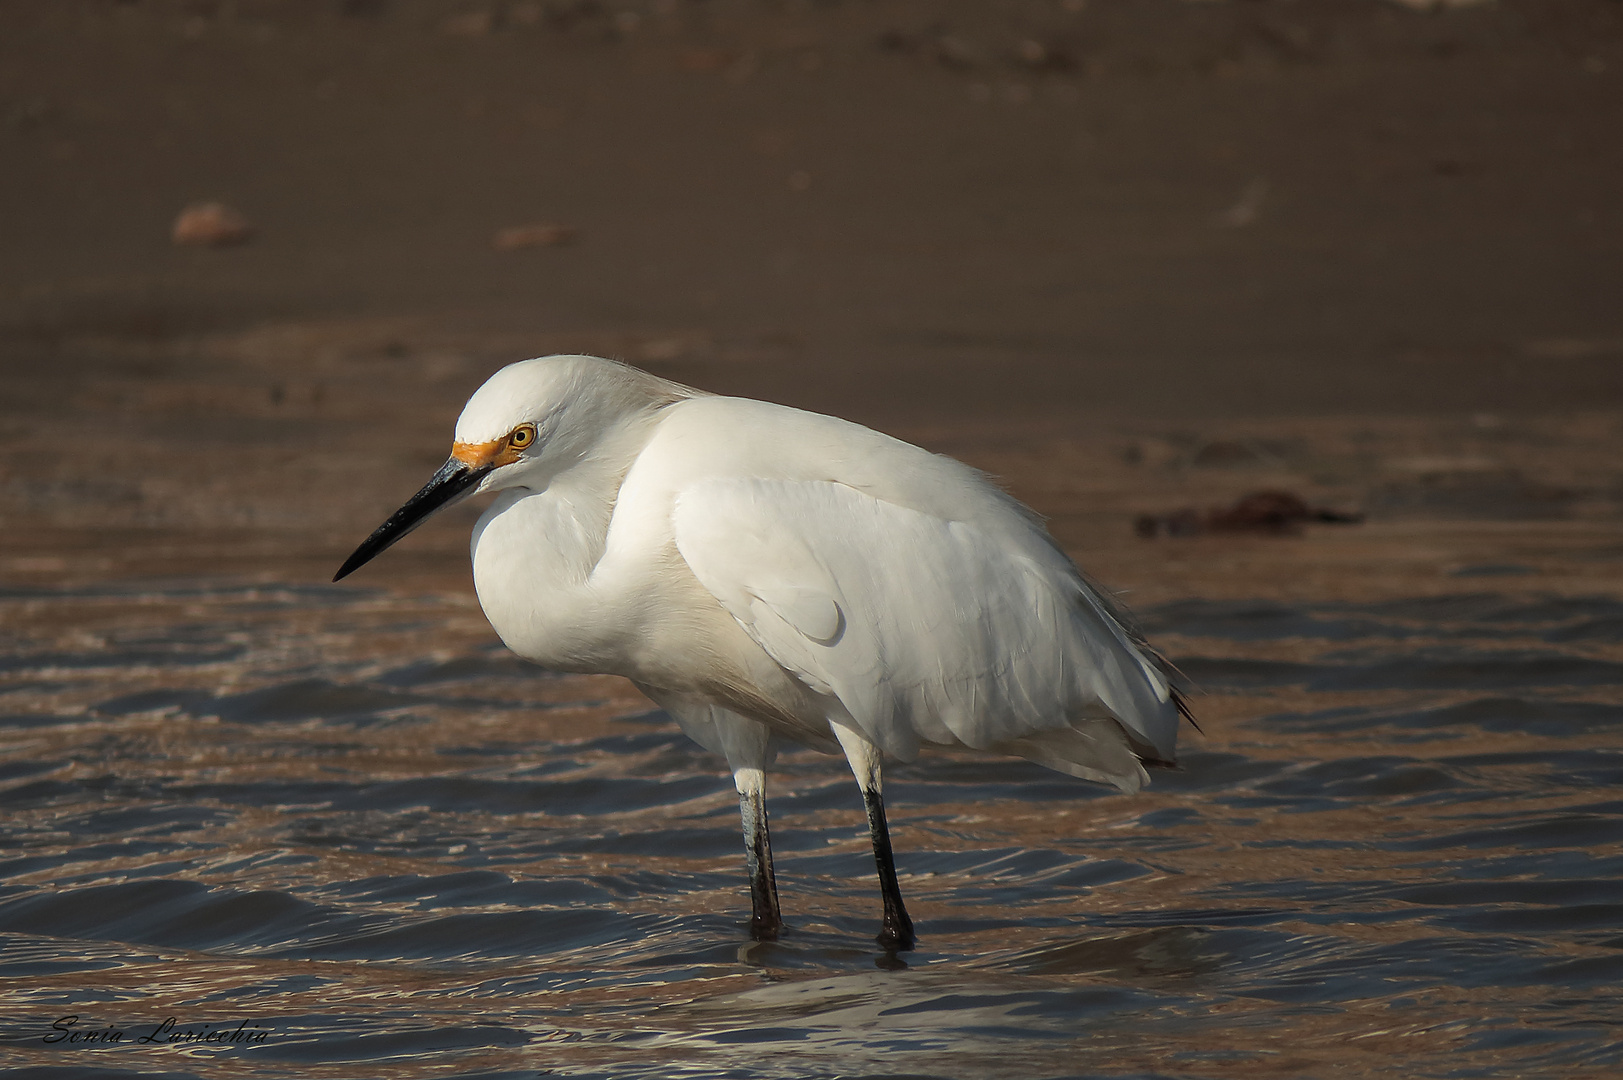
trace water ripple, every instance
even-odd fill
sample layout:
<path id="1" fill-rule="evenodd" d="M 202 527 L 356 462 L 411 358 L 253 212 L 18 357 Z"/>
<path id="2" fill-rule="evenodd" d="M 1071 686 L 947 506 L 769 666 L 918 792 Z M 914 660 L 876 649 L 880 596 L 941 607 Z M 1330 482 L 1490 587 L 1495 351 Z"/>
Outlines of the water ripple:
<path id="1" fill-rule="evenodd" d="M 1220 1076 L 1239 1068 L 1322 1076 L 1359 1062 L 1403 1061 L 1405 1075 L 1604 1074 L 1623 1067 L 1615 1032 L 1623 984 L 1622 605 L 1608 599 L 1474 593 L 1372 604 L 1189 600 L 1147 613 L 1149 624 L 1206 692 L 1208 738 L 1131 799 L 1021 763 L 942 753 L 896 769 L 887 786 L 903 877 L 923 937 L 918 951 L 895 958 L 872 945 L 877 906 L 860 805 L 843 764 L 806 751 L 786 754 L 773 776 L 772 815 L 790 931 L 776 944 L 748 941 L 734 792 L 723 768 L 618 683 L 538 672 L 500 651 L 476 618 L 447 601 L 336 589 L 163 583 L 0 593 L 7 631 L 0 669 L 0 997 L 6 1004 L 0 1063 L 17 1075 L 396 1076 L 806 1077 L 905 1072 L 919 1076 Z M 119 1030 L 121 1041 L 65 1043 L 66 1034 Z M 194 1042 L 137 1042 L 152 1032 L 196 1032 Z M 255 1042 L 221 1040 L 242 1024 L 267 1033 Z"/>

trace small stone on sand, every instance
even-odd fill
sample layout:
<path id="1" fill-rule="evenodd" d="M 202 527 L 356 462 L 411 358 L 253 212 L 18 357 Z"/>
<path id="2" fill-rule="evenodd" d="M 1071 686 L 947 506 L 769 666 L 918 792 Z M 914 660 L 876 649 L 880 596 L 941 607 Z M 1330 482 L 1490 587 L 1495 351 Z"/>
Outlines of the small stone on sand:
<path id="1" fill-rule="evenodd" d="M 244 243 L 252 237 L 254 229 L 250 222 L 238 211 L 221 203 L 211 202 L 190 205 L 181 211 L 172 226 L 172 241 L 175 245 L 217 247 L 234 245 Z"/>
<path id="2" fill-rule="evenodd" d="M 578 237 L 577 230 L 564 226 L 548 223 L 506 227 L 497 231 L 492 242 L 497 250 L 516 250 L 529 248 L 563 246 L 573 243 Z"/>
<path id="3" fill-rule="evenodd" d="M 488 10 L 475 10 L 450 15 L 443 20 L 440 25 L 442 32 L 449 35 L 472 38 L 483 37 L 491 33 L 495 26 L 495 14 Z"/>

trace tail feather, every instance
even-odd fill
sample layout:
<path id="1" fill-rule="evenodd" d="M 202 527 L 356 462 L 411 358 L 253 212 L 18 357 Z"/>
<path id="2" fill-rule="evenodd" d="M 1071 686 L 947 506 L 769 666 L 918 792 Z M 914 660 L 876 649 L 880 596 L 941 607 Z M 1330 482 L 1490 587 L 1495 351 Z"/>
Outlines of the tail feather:
<path id="1" fill-rule="evenodd" d="M 1204 734 L 1194 715 L 1187 696 L 1194 683 L 1180 669 L 1161 652 L 1149 643 L 1139 624 L 1114 593 L 1083 575 L 1084 580 L 1101 602 L 1102 607 L 1124 632 L 1132 643 L 1146 656 L 1165 678 L 1178 714 L 1198 732 Z"/>
<path id="2" fill-rule="evenodd" d="M 1122 726 L 1113 719 L 1093 718 L 1073 721 L 1071 726 L 1041 732 L 991 747 L 994 751 L 1024 758 L 1051 769 L 1084 779 L 1110 784 L 1127 793 L 1137 792 L 1148 781 L 1148 777 Z"/>
<path id="3" fill-rule="evenodd" d="M 1197 721 L 1184 691 L 1169 678 L 1172 699 L 1179 713 L 1198 733 L 1205 734 Z M 1181 679 L 1185 679 L 1182 672 L 1169 663 L 1165 666 L 1170 673 L 1175 674 Z"/>

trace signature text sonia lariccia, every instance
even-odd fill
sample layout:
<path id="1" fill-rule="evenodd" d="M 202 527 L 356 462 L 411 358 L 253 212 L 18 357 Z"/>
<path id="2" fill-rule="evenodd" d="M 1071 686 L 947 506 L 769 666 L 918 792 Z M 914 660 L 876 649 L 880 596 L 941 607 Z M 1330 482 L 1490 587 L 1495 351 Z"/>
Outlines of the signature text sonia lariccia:
<path id="1" fill-rule="evenodd" d="M 180 1024 L 174 1016 L 159 1023 L 129 1028 L 80 1026 L 80 1016 L 73 1014 L 57 1019 L 42 1039 L 46 1044 L 69 1043 L 90 1045 L 213 1044 L 253 1045 L 264 1042 L 274 1029 L 259 1027 L 244 1019 L 235 1026 L 208 1024 Z"/>

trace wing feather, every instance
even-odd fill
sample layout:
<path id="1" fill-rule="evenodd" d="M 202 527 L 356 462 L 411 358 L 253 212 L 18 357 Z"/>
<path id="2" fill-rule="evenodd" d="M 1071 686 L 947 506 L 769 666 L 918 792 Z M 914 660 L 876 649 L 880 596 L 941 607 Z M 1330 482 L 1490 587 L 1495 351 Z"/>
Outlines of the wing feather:
<path id="1" fill-rule="evenodd" d="M 1114 720 L 1146 756 L 1171 759 L 1178 715 L 1170 686 L 1123 626 L 1036 524 L 1008 510 L 990 526 L 936 516 L 831 481 L 715 478 L 686 487 L 676 499 L 673 521 L 677 549 L 702 584 L 773 659 L 816 691 L 836 698 L 867 737 L 893 755 L 910 761 L 922 741 L 1010 751 L 1049 764 L 1070 752 L 1086 759 L 1064 770 L 1137 788 L 1143 771 L 1118 734 L 1122 753 L 1107 752 L 1096 719 Z"/>

